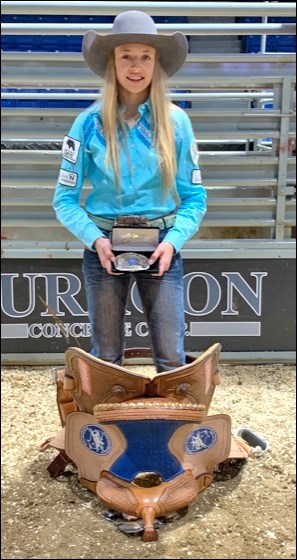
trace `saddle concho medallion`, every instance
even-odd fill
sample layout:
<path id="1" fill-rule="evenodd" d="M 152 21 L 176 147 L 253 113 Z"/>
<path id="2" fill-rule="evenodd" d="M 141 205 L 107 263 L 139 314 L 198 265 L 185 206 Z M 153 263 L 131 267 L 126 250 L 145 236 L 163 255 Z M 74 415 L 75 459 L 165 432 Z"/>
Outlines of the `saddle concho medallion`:
<path id="1" fill-rule="evenodd" d="M 67 464 L 71 462 L 76 467 L 80 484 L 94 493 L 108 509 L 107 518 L 115 516 L 134 520 L 135 532 L 141 532 L 143 543 L 158 540 L 159 521 L 183 510 L 204 490 L 212 483 L 215 467 L 230 458 L 246 460 L 252 449 L 239 438 L 233 438 L 231 431 L 231 417 L 225 414 L 207 415 L 215 388 L 220 382 L 218 367 L 221 345 L 217 342 L 197 358 L 187 354 L 186 365 L 151 378 L 132 372 L 126 368 L 105 362 L 78 348 L 68 348 L 65 353 L 65 368 L 59 368 L 57 378 L 57 401 L 62 427 L 60 433 L 40 446 L 41 452 L 51 445 L 59 450 L 59 454 L 48 467 L 51 477 L 62 475 Z M 130 348 L 125 351 L 125 359 L 151 357 L 151 350 L 143 348 Z"/>

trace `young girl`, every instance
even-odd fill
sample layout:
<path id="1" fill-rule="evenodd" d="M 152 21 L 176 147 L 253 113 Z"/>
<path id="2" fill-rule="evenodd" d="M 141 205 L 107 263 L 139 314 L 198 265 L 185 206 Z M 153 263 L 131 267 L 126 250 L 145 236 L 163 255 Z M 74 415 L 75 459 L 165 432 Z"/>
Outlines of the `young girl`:
<path id="1" fill-rule="evenodd" d="M 110 34 L 101 36 L 93 31 L 86 32 L 83 42 L 84 59 L 93 72 L 104 78 L 102 101 L 91 106 L 77 117 L 63 143 L 63 159 L 53 203 L 58 220 L 84 244 L 83 272 L 92 339 L 91 354 L 111 363 L 122 364 L 125 349 L 124 326 L 126 305 L 132 279 L 136 281 L 152 342 L 152 353 L 157 372 L 169 371 L 185 364 L 183 273 L 180 249 L 196 232 L 206 211 L 206 192 L 202 185 L 194 133 L 187 114 L 169 101 L 166 89 L 166 78 L 177 72 L 186 59 L 188 48 L 186 37 L 180 31 L 170 35 L 158 35 L 153 18 L 141 11 L 126 11 L 116 17 Z M 146 268 L 141 261 L 135 273 L 130 261 L 126 268 L 119 264 L 112 247 L 112 230 L 123 217 L 127 224 L 144 224 L 149 228 L 159 228 L 159 239 Z M 80 204 L 80 195 L 86 177 L 92 188 L 87 194 L 84 209 Z M 157 272 L 150 271 L 157 264 Z"/>

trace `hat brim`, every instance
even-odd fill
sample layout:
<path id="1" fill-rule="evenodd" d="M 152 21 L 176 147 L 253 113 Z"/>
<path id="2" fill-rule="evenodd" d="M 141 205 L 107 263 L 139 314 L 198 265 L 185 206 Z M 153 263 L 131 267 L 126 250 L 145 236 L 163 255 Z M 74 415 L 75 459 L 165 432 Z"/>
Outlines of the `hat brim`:
<path id="1" fill-rule="evenodd" d="M 125 33 L 106 35 L 100 35 L 91 29 L 84 35 L 82 47 L 83 56 L 90 69 L 99 76 L 104 78 L 108 59 L 110 54 L 114 48 L 122 44 L 129 43 L 141 43 L 149 45 L 158 50 L 160 57 L 159 61 L 161 66 L 167 75 L 169 77 L 175 74 L 183 64 L 186 59 L 188 51 L 188 43 L 186 37 L 180 32 L 176 32 L 171 35 Z"/>

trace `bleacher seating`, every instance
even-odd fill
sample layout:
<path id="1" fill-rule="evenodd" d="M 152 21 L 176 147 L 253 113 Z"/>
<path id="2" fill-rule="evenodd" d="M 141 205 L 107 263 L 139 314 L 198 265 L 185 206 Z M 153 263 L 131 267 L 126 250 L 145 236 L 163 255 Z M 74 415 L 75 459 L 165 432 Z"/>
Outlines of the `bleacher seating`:
<path id="1" fill-rule="evenodd" d="M 296 35 L 267 35 L 266 40 L 266 45 L 265 52 L 296 52 Z M 242 47 L 244 53 L 258 53 L 261 49 L 261 35 L 246 35 L 242 37 Z M 284 17 L 267 17 L 267 23 L 296 23 L 296 18 Z M 262 17 L 243 17 L 239 19 L 241 23 L 262 23 Z"/>
<path id="2" fill-rule="evenodd" d="M 1 107 L 13 107 L 20 108 L 18 107 L 52 108 L 84 108 L 89 106 L 94 101 L 86 99 L 53 99 L 52 93 L 65 93 L 69 94 L 86 93 L 94 93 L 94 97 L 98 96 L 99 90 L 65 89 L 38 89 L 39 93 L 44 93 L 45 95 L 42 99 L 36 99 L 33 95 L 37 90 L 24 88 L 20 89 L 12 88 L 2 88 L 2 93 L 12 94 L 15 93 L 23 93 L 32 94 L 31 100 L 28 96 L 24 99 L 13 98 L 1 99 Z M 48 98 L 45 97 L 48 93 Z"/>
<path id="3" fill-rule="evenodd" d="M 41 51 L 52 52 L 81 52 L 82 41 L 83 35 L 3 35 L 1 43 L 1 49 L 8 51 L 28 51 L 37 52 Z M 28 14 L 15 16 L 4 14 L 1 18 L 2 23 L 90 23 L 90 29 L 93 23 L 112 23 L 115 16 L 68 16 L 46 15 L 32 15 Z"/>

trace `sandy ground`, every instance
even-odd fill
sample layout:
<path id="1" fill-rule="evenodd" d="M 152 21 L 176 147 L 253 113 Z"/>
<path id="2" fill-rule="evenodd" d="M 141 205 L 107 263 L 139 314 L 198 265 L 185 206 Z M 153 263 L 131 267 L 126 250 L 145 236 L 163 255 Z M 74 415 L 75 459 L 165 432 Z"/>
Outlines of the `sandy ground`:
<path id="1" fill-rule="evenodd" d="M 182 559 L 186 558 L 207 559 L 230 558 L 235 559 L 296 558 L 295 437 L 295 366 L 278 364 L 260 365 L 233 365 L 223 364 L 220 368 L 223 383 L 217 387 L 209 411 L 210 415 L 220 413 L 229 414 L 232 420 L 232 433 L 243 424 L 265 438 L 269 445 L 269 451 L 263 454 L 253 454 L 238 467 L 218 468 L 211 486 L 197 496 L 196 500 L 186 510 L 174 515 L 158 528 L 158 542 L 143 543 L 139 534 L 128 535 L 120 531 L 116 523 L 105 518 L 106 509 L 96 496 L 79 485 L 75 468 L 67 467 L 68 476 L 51 479 L 46 467 L 58 453 L 52 449 L 42 453 L 37 448 L 46 438 L 54 435 L 60 430 L 60 421 L 56 404 L 56 388 L 52 381 L 51 367 L 2 367 L 2 559 L 79 559 L 127 558 Z M 140 366 L 149 372 L 152 366 Z"/>

